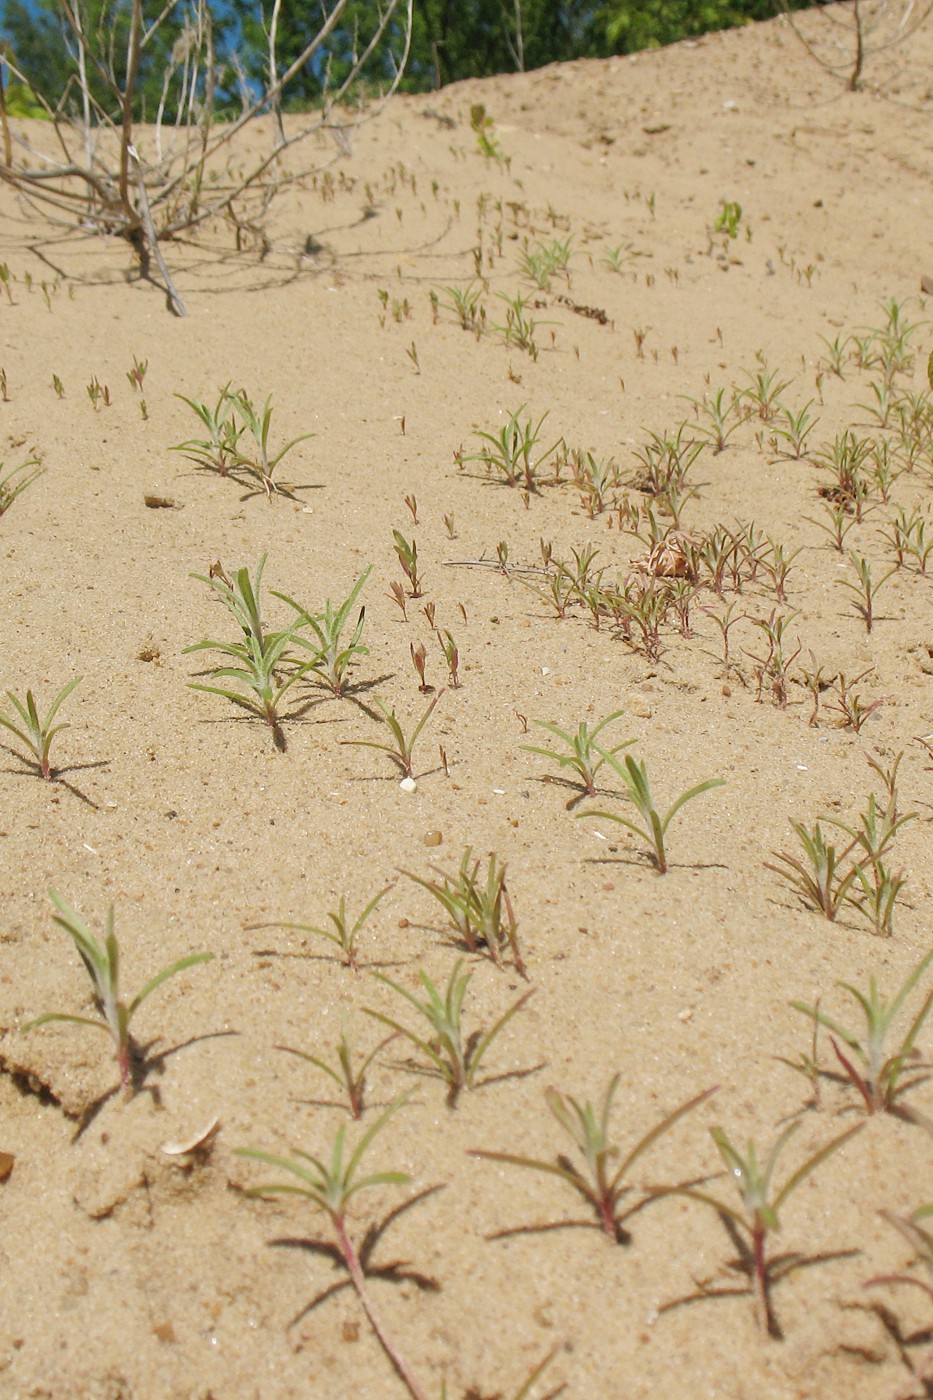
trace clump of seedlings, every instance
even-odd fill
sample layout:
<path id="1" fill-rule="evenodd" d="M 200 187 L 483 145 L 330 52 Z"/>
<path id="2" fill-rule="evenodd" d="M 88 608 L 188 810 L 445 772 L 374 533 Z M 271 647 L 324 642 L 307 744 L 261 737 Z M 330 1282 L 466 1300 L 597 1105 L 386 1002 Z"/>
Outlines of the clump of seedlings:
<path id="1" fill-rule="evenodd" d="M 207 429 L 208 437 L 204 439 L 189 439 L 171 449 L 184 452 L 203 468 L 250 485 L 257 484 L 270 499 L 277 492 L 287 492 L 274 481 L 273 475 L 280 462 L 297 444 L 314 436 L 312 432 L 298 435 L 273 454 L 269 441 L 272 415 L 272 395 L 268 396 L 262 408 L 257 407 L 243 388 L 232 392 L 229 381 L 220 391 L 214 407 L 177 393 L 178 398 L 189 405 Z M 240 445 L 245 432 L 252 438 L 252 446 L 247 450 Z"/>
<path id="2" fill-rule="evenodd" d="M 450 285 L 439 288 L 447 297 L 443 301 L 435 290 L 432 294 L 432 306 L 436 313 L 439 308 L 449 311 L 455 318 L 463 330 L 470 331 L 479 339 L 485 326 L 486 313 L 481 300 L 488 289 L 485 282 L 474 280 L 464 287 Z"/>
<path id="3" fill-rule="evenodd" d="M 610 1125 L 612 1102 L 621 1079 L 618 1073 L 610 1081 L 598 1110 L 589 1100 L 582 1102 L 551 1087 L 544 1092 L 549 1109 L 583 1158 L 582 1168 L 561 1152 L 553 1162 L 505 1152 L 477 1149 L 471 1150 L 471 1155 L 552 1174 L 567 1182 L 592 1208 L 605 1235 L 614 1243 L 627 1243 L 630 1239 L 623 1223 L 653 1199 L 650 1194 L 623 1210 L 619 1206 L 633 1189 L 627 1180 L 628 1173 L 636 1161 L 683 1117 L 708 1099 L 717 1090 L 713 1087 L 692 1098 L 667 1115 L 635 1143 L 612 1170 L 622 1151 L 612 1140 Z"/>
<path id="4" fill-rule="evenodd" d="M 339 1253 L 371 1327 L 391 1363 L 415 1400 L 429 1399 L 376 1311 L 369 1293 L 361 1254 L 350 1237 L 347 1220 L 349 1204 L 358 1193 L 380 1186 L 407 1185 L 411 1179 L 407 1172 L 389 1171 L 360 1175 L 362 1159 L 375 1137 L 407 1100 L 407 1095 L 391 1104 L 362 1135 L 346 1161 L 346 1125 L 341 1125 L 335 1137 L 329 1162 L 296 1149 L 292 1157 L 284 1157 L 251 1148 L 236 1148 L 237 1155 L 253 1159 L 286 1172 L 292 1180 L 262 1184 L 249 1190 L 253 1196 L 289 1195 L 302 1197 L 326 1215 L 333 1231 Z"/>
<path id="5" fill-rule="evenodd" d="M 607 716 L 591 729 L 585 721 L 580 721 L 576 734 L 562 730 L 556 723 L 536 719 L 531 722 L 563 742 L 570 751 L 564 755 L 547 748 L 531 745 L 522 745 L 524 750 L 544 757 L 557 763 L 561 770 L 569 770 L 576 775 L 583 790 L 577 800 L 585 796 L 594 796 L 596 792 L 596 776 L 608 759 L 632 744 L 633 740 L 625 741 L 602 751 L 596 741 L 604 729 L 625 713 L 620 709 Z"/>
<path id="6" fill-rule="evenodd" d="M 591 518 L 615 507 L 619 490 L 623 483 L 622 469 L 612 456 L 608 458 L 596 457 L 592 452 L 575 449 L 567 452 L 567 462 L 575 488 L 579 491 L 582 504 Z"/>
<path id="7" fill-rule="evenodd" d="M 269 442 L 272 413 L 272 395 L 268 396 L 261 409 L 256 407 L 243 388 L 233 396 L 233 403 L 253 441 L 252 448 L 248 453 L 237 447 L 237 465 L 256 480 L 270 500 L 274 492 L 284 491 L 273 479 L 273 473 L 285 456 L 299 443 L 313 437 L 313 433 L 302 434 L 292 439 L 273 454 Z"/>
<path id="8" fill-rule="evenodd" d="M 432 867 L 439 879 L 434 880 L 403 872 L 415 883 L 429 892 L 441 905 L 458 935 L 471 953 L 476 953 L 482 946 L 498 967 L 503 966 L 503 958 L 509 951 L 518 974 L 526 976 L 526 968 L 519 949 L 516 918 L 505 880 L 506 866 L 491 852 L 488 858 L 485 879 L 480 877 L 481 859 L 473 859 L 471 848 L 467 847 L 463 854 L 459 869 L 454 876 Z"/>
<path id="9" fill-rule="evenodd" d="M 775 1141 L 762 1162 L 756 1142 L 749 1139 L 744 1156 L 732 1143 L 721 1127 L 710 1130 L 728 1175 L 739 1194 L 740 1205 L 736 1206 L 692 1184 L 656 1188 L 652 1194 L 659 1196 L 680 1195 L 707 1205 L 717 1213 L 740 1252 L 736 1267 L 748 1277 L 759 1323 L 771 1336 L 780 1338 L 782 1334 L 773 1311 L 770 1291 L 776 1283 L 807 1262 L 806 1256 L 795 1253 L 768 1257 L 768 1242 L 771 1235 L 781 1230 L 781 1209 L 793 1193 L 812 1172 L 862 1129 L 863 1124 L 858 1124 L 832 1139 L 807 1158 L 785 1181 L 778 1190 L 773 1187 L 773 1177 L 783 1150 L 800 1127 L 800 1122 L 788 1126 Z M 698 1297 L 714 1297 L 732 1290 L 715 1288 L 709 1280 L 700 1283 Z"/>
<path id="10" fill-rule="evenodd" d="M 825 837 L 819 820 L 810 830 L 801 822 L 790 821 L 803 849 L 802 857 L 781 850 L 773 853 L 781 865 L 765 862 L 766 868 L 778 874 L 796 890 L 805 904 L 817 909 L 830 921 L 835 921 L 847 902 L 855 905 L 869 918 L 876 935 L 892 935 L 895 902 L 906 881 L 903 871 L 895 873 L 886 866 L 882 859 L 900 829 L 917 818 L 917 813 L 897 814 L 896 773 L 900 761 L 898 757 L 889 776 L 884 774 L 876 762 L 871 763 L 888 783 L 887 803 L 880 808 L 874 794 L 870 794 L 866 808 L 855 827 L 834 818 L 823 819 L 852 838 L 841 850 Z M 856 884 L 861 887 L 861 896 L 854 892 Z M 852 859 L 854 852 L 864 853 L 858 859 Z"/>
<path id="11" fill-rule="evenodd" d="M 478 453 L 464 454 L 461 449 L 454 457 L 460 467 L 468 462 L 480 462 L 488 473 L 498 477 L 509 487 L 519 487 L 529 494 L 537 494 L 541 483 L 540 469 L 547 459 L 551 458 L 563 441 L 559 438 L 544 450 L 538 451 L 543 423 L 548 415 L 544 413 L 536 424 L 529 418 L 522 422 L 521 415 L 525 408 L 524 404 L 508 415 L 506 422 L 497 434 L 477 429 L 474 435 L 487 444 Z"/>
<path id="12" fill-rule="evenodd" d="M 413 761 L 413 751 L 417 741 L 436 705 L 444 693 L 443 689 L 433 695 L 426 709 L 410 734 L 406 735 L 401 723 L 397 717 L 394 707 L 390 709 L 381 698 L 376 697 L 374 703 L 379 710 L 393 737 L 393 742 L 387 743 L 371 740 L 345 740 L 340 742 L 346 745 L 369 747 L 386 753 L 396 767 L 401 771 L 403 779 L 414 780 Z"/>
<path id="13" fill-rule="evenodd" d="M 896 1048 L 887 1052 L 886 1043 L 892 1024 L 933 960 L 933 949 L 921 959 L 890 1001 L 880 994 L 875 978 L 871 977 L 867 995 L 848 983 L 839 984 L 857 1003 L 865 1019 L 865 1029 L 861 1037 L 815 1005 L 793 1000 L 792 1007 L 831 1032 L 830 1043 L 846 1078 L 857 1091 L 869 1116 L 886 1111 L 933 1129 L 933 1125 L 915 1110 L 899 1102 L 902 1096 L 929 1077 L 915 1047 L 917 1038 L 933 1006 L 933 989 L 927 994 Z M 818 1072 L 833 1077 L 827 1070 Z"/>
<path id="14" fill-rule="evenodd" d="M 91 981 L 97 1017 L 53 1012 L 40 1015 L 23 1026 L 23 1034 L 49 1022 L 64 1022 L 94 1027 L 110 1034 L 115 1044 L 121 1084 L 127 1098 L 133 1093 L 133 1044 L 130 1032 L 131 1019 L 145 1000 L 165 981 L 192 966 L 212 960 L 214 955 L 209 952 L 197 953 L 178 960 L 165 967 L 128 1001 L 121 998 L 119 986 L 120 954 L 114 927 L 114 906 L 108 909 L 105 938 L 102 943 L 96 938 L 80 915 L 55 892 L 50 890 L 50 897 L 55 907 L 54 921 L 71 936 Z"/>
<path id="15" fill-rule="evenodd" d="M 486 1031 L 466 1034 L 461 1024 L 462 1004 L 473 973 L 461 973 L 462 958 L 455 963 L 446 987 L 442 993 L 423 969 L 418 973 L 427 996 L 424 1001 L 380 972 L 372 974 L 410 1004 L 426 1022 L 431 1035 L 429 1040 L 384 1013 L 367 1008 L 367 1013 L 404 1037 L 422 1053 L 428 1063 L 428 1072 L 438 1075 L 447 1085 L 449 1106 L 454 1106 L 461 1091 L 474 1087 L 477 1074 L 489 1048 L 508 1022 L 526 1003 L 534 993 L 534 989 L 527 991 Z"/>
<path id="16" fill-rule="evenodd" d="M 211 588 L 238 624 L 243 636 L 243 641 L 229 642 L 207 639 L 185 647 L 184 654 L 205 650 L 216 651 L 238 664 L 212 668 L 213 679 L 234 682 L 240 689 L 235 690 L 226 685 L 189 683 L 191 689 L 219 695 L 252 714 L 262 717 L 273 730 L 278 748 L 284 747 L 280 729 L 281 707 L 284 696 L 301 677 L 314 667 L 315 662 L 297 663 L 292 653 L 292 645 L 304 619 L 303 613 L 287 628 L 277 631 L 266 630 L 261 616 L 260 599 L 261 582 L 267 556 L 262 555 L 252 581 L 247 566 L 238 569 L 230 581 L 214 572 L 209 576 L 193 574 L 194 578 Z"/>
<path id="17" fill-rule="evenodd" d="M 757 683 L 756 701 L 760 701 L 766 685 L 770 691 L 773 703 L 779 708 L 785 708 L 788 700 L 788 684 L 791 667 L 803 648 L 798 636 L 795 647 L 791 650 L 786 641 L 785 634 L 799 613 L 780 614 L 775 608 L 767 619 L 751 619 L 752 623 L 762 632 L 766 644 L 762 653 L 744 652 L 753 661 Z"/>
<path id="18" fill-rule="evenodd" d="M 65 700 L 81 681 L 82 677 L 76 677 L 66 684 L 55 698 L 44 719 L 40 719 L 32 691 L 27 689 L 24 703 L 10 691 L 5 692 L 17 715 L 17 720 L 0 711 L 0 724 L 17 738 L 26 748 L 32 756 L 30 762 L 45 781 L 53 781 L 54 775 L 49 756 L 51 744 L 57 734 L 69 726 L 65 723 L 57 725 L 53 724 L 56 713 Z"/>
<path id="19" fill-rule="evenodd" d="M 216 404 L 212 406 L 177 393 L 174 395 L 190 407 L 202 422 L 209 436 L 203 439 L 190 439 L 174 446 L 169 450 L 184 452 L 200 467 L 226 477 L 238 463 L 238 440 L 244 429 L 243 425 L 237 423 L 234 410 L 234 396 L 230 391 L 230 382 L 220 389 Z"/>
<path id="20" fill-rule="evenodd" d="M 535 336 L 538 327 L 543 323 L 526 314 L 527 308 L 532 301 L 532 297 L 517 293 L 511 297 L 506 291 L 499 291 L 494 295 L 505 304 L 505 323 L 490 326 L 492 333 L 501 337 L 504 346 L 517 348 L 529 354 L 533 361 L 537 360 L 539 351 Z"/>
<path id="21" fill-rule="evenodd" d="M 338 698 L 346 694 L 350 668 L 356 658 L 369 655 L 368 648 L 360 642 L 365 621 L 365 606 L 361 607 L 353 631 L 348 640 L 344 639 L 344 632 L 360 593 L 370 575 L 372 566 L 368 566 L 356 581 L 346 599 L 336 607 L 328 598 L 322 614 L 312 614 L 300 604 L 280 593 L 273 594 L 294 606 L 299 616 L 298 628 L 309 628 L 315 637 L 313 642 L 295 632 L 294 639 L 298 645 L 311 651 L 314 657 L 307 668 L 322 680 L 325 686 Z"/>
<path id="22" fill-rule="evenodd" d="M 791 825 L 803 847 L 804 859 L 781 850 L 773 853 L 781 865 L 765 862 L 765 868 L 773 871 L 789 882 L 806 903 L 822 912 L 827 919 L 834 921 L 844 905 L 850 889 L 856 877 L 854 868 L 842 869 L 848 849 L 840 854 L 834 844 L 826 840 L 819 822 L 809 831 L 803 823 L 791 821 Z"/>
<path id="23" fill-rule="evenodd" d="M 659 874 L 665 874 L 668 869 L 665 839 L 668 827 L 676 813 L 689 801 L 706 791 L 724 785 L 725 780 L 718 778 L 706 780 L 684 792 L 675 800 L 663 817 L 658 810 L 651 793 L 646 765 L 628 754 L 621 763 L 613 752 L 596 746 L 597 752 L 622 780 L 626 796 L 635 807 L 642 819 L 642 826 L 621 814 L 605 811 L 589 811 L 576 814 L 581 817 L 594 817 L 614 821 L 641 837 L 650 846 L 652 859 Z"/>
<path id="24" fill-rule="evenodd" d="M 45 470 L 36 458 L 32 458 L 17 467 L 6 470 L 4 464 L 0 461 L 0 518 L 7 511 L 20 494 L 36 481 L 43 474 Z"/>

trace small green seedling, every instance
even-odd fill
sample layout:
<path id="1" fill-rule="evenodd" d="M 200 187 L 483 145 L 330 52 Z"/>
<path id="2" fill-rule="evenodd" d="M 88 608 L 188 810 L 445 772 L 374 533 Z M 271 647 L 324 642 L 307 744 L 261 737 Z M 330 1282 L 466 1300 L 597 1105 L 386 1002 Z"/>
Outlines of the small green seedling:
<path id="1" fill-rule="evenodd" d="M 370 747 L 385 752 L 403 775 L 403 779 L 413 779 L 413 750 L 418 738 L 444 691 L 440 689 L 431 699 L 424 713 L 409 736 L 405 734 L 393 708 L 391 710 L 378 696 L 374 701 L 393 735 L 394 743 L 390 744 L 367 740 L 345 740 L 340 742 L 346 745 Z"/>
<path id="2" fill-rule="evenodd" d="M 423 596 L 423 578 L 419 571 L 417 542 L 414 538 L 409 542 L 400 531 L 393 529 L 394 548 L 404 574 L 408 581 L 411 599 Z"/>
<path id="3" fill-rule="evenodd" d="M 64 1022 L 91 1026 L 105 1030 L 112 1036 L 116 1047 L 121 1084 L 127 1097 L 132 1095 L 132 1045 L 130 1026 L 134 1014 L 149 995 L 168 979 L 194 965 L 211 961 L 214 955 L 208 952 L 189 955 L 166 966 L 127 1003 L 121 998 L 119 988 L 119 950 L 114 928 L 114 911 L 111 905 L 108 911 L 105 940 L 101 945 L 78 913 L 54 891 L 49 892 L 56 911 L 53 920 L 71 936 L 92 983 L 98 1016 L 91 1017 L 61 1013 L 44 1013 L 22 1027 L 24 1033 L 49 1022 Z"/>
<path id="4" fill-rule="evenodd" d="M 887 571 L 880 580 L 873 581 L 869 561 L 850 550 L 849 557 L 858 577 L 858 582 L 842 579 L 836 580 L 837 584 L 848 590 L 853 596 L 853 606 L 865 622 L 867 632 L 871 632 L 875 618 L 874 609 L 877 592 L 886 581 L 897 571 L 896 566 Z"/>
<path id="5" fill-rule="evenodd" d="M 50 765 L 49 753 L 52 741 L 62 729 L 69 727 L 67 723 L 52 726 L 53 720 L 62 703 L 81 681 L 82 677 L 76 677 L 66 684 L 55 698 L 44 720 L 40 720 L 32 691 L 27 690 L 24 704 L 10 690 L 5 693 L 19 716 L 18 722 L 0 711 L 0 724 L 22 742 L 30 752 L 35 766 L 43 779 L 50 782 L 55 774 Z"/>
<path id="6" fill-rule="evenodd" d="M 44 473 L 45 469 L 39 463 L 37 459 L 33 458 L 19 466 L 11 469 L 4 474 L 4 464 L 0 461 L 0 518 L 7 511 L 19 495 Z"/>
<path id="7" fill-rule="evenodd" d="M 739 416 L 735 392 L 730 390 L 730 397 L 726 402 L 726 390 L 721 387 L 712 396 L 706 395 L 700 400 L 684 395 L 693 405 L 699 422 L 695 430 L 708 440 L 716 454 L 724 450 L 730 437 L 741 425 L 741 417 Z"/>
<path id="8" fill-rule="evenodd" d="M 711 1207 L 728 1226 L 734 1238 L 748 1237 L 749 1249 L 743 1251 L 741 1266 L 749 1276 L 760 1322 L 771 1335 L 780 1335 L 771 1306 L 770 1287 L 802 1263 L 801 1256 L 795 1254 L 767 1259 L 768 1236 L 781 1230 L 780 1213 L 785 1202 L 813 1171 L 861 1130 L 864 1124 L 858 1124 L 832 1139 L 806 1159 L 778 1190 L 773 1190 L 772 1179 L 779 1159 L 786 1145 L 800 1127 L 800 1123 L 792 1123 L 780 1135 L 760 1165 L 757 1144 L 749 1139 L 744 1157 L 731 1142 L 721 1127 L 714 1127 L 711 1132 L 727 1172 L 740 1196 L 741 1206 L 737 1207 L 693 1185 L 657 1188 L 653 1194 L 660 1196 L 681 1195 Z M 704 1287 L 702 1293 L 714 1295 L 714 1291 Z"/>
<path id="9" fill-rule="evenodd" d="M 364 1057 L 362 1063 L 356 1068 L 353 1063 L 353 1053 L 345 1021 L 337 1048 L 337 1068 L 309 1053 L 283 1045 L 276 1046 L 276 1049 L 300 1058 L 321 1070 L 346 1093 L 351 1116 L 358 1121 L 362 1117 L 365 1109 L 366 1081 L 367 1072 L 380 1051 L 396 1037 L 395 1033 L 384 1038 Z"/>
<path id="10" fill-rule="evenodd" d="M 289 929 L 322 937 L 330 942 L 342 952 L 347 966 L 358 973 L 360 969 L 357 954 L 357 941 L 364 924 L 385 895 L 394 887 L 394 882 L 379 890 L 352 924 L 347 914 L 345 896 L 341 895 L 337 910 L 328 912 L 326 916 L 330 924 L 329 928 L 293 922 L 281 922 L 270 925 L 259 925 Z"/>
<path id="11" fill-rule="evenodd" d="M 198 466 L 223 476 L 227 476 L 238 460 L 238 440 L 244 429 L 243 425 L 237 423 L 234 408 L 234 396 L 230 393 L 230 381 L 220 390 L 217 401 L 213 408 L 206 404 L 176 393 L 175 397 L 187 404 L 201 420 L 208 432 L 207 439 L 191 439 L 174 446 L 169 450 L 184 452 L 196 462 Z"/>
<path id="12" fill-rule="evenodd" d="M 619 1203 L 633 1190 L 626 1180 L 629 1170 L 642 1155 L 681 1118 L 694 1109 L 716 1092 L 716 1087 L 705 1091 L 680 1106 L 649 1130 L 628 1152 L 615 1170 L 611 1170 L 613 1163 L 620 1155 L 620 1148 L 612 1143 L 609 1124 L 612 1101 L 622 1076 L 617 1073 L 611 1080 L 598 1110 L 588 1100 L 582 1103 L 574 1097 L 551 1088 L 544 1092 L 547 1105 L 559 1124 L 569 1136 L 584 1159 L 582 1170 L 561 1152 L 554 1162 L 509 1153 L 475 1149 L 470 1155 L 524 1167 L 558 1176 L 576 1190 L 593 1209 L 606 1236 L 615 1243 L 628 1242 L 624 1221 L 646 1203 L 645 1199 L 622 1212 Z"/>
<path id="13" fill-rule="evenodd" d="M 733 240 L 737 238 L 742 216 L 742 206 L 736 201 L 722 201 L 719 213 L 714 224 L 714 231 L 726 234 L 728 238 Z"/>
<path id="14" fill-rule="evenodd" d="M 392 1364 L 406 1385 L 413 1400 L 429 1400 L 404 1357 L 386 1330 L 369 1297 L 361 1256 L 349 1235 L 347 1219 L 349 1203 L 359 1192 L 378 1186 L 409 1184 L 411 1178 L 407 1173 L 390 1171 L 358 1176 L 362 1158 L 376 1135 L 407 1100 L 405 1096 L 392 1103 L 363 1134 L 345 1164 L 346 1126 L 341 1125 L 335 1138 L 329 1163 L 296 1149 L 293 1157 L 283 1157 L 250 1148 L 235 1148 L 237 1155 L 253 1159 L 286 1172 L 297 1181 L 267 1183 L 250 1189 L 253 1196 L 288 1195 L 303 1197 L 327 1215 L 336 1238 L 338 1249 L 371 1327 Z"/>
<path id="15" fill-rule="evenodd" d="M 896 1050 L 890 1054 L 886 1054 L 885 1043 L 892 1024 L 909 996 L 933 961 L 933 949 L 921 959 L 890 1002 L 881 996 L 873 976 L 870 980 L 867 996 L 849 983 L 838 984 L 855 999 L 864 1014 L 866 1025 L 862 1038 L 822 1011 L 819 1006 L 793 1001 L 791 1006 L 830 1031 L 833 1050 L 848 1079 L 859 1094 L 869 1115 L 887 1111 L 912 1121 L 919 1121 L 920 1115 L 898 1102 L 905 1093 L 929 1076 L 925 1073 L 914 1073 L 919 1067 L 919 1054 L 915 1048 L 916 1039 L 933 1006 L 933 989 L 928 993 Z"/>
<path id="16" fill-rule="evenodd" d="M 466 287 L 444 286 L 440 290 L 447 294 L 447 301 L 441 301 L 438 297 L 438 306 L 452 313 L 456 318 L 462 329 L 474 332 L 478 338 L 482 332 L 485 319 L 485 311 L 482 305 L 482 298 L 487 289 L 485 283 L 473 280 Z"/>
<path id="17" fill-rule="evenodd" d="M 859 827 L 852 827 L 836 819 L 828 819 L 853 839 L 848 851 L 862 848 L 867 859 L 854 865 L 855 876 L 862 890 L 862 896 L 849 896 L 871 920 L 875 932 L 884 937 L 893 933 L 893 918 L 895 903 L 906 881 L 903 870 L 895 873 L 884 864 L 882 857 L 897 833 L 904 825 L 919 818 L 916 812 L 896 816 L 896 772 L 902 755 L 899 755 L 890 773 L 886 773 L 876 761 L 869 759 L 871 765 L 888 785 L 888 801 L 883 809 L 879 808 L 874 793 L 870 794 L 866 811 L 860 814 Z"/>
<path id="18" fill-rule="evenodd" d="M 857 873 L 853 865 L 842 874 L 841 868 L 852 848 L 851 844 L 841 852 L 825 839 L 818 821 L 810 832 L 803 823 L 791 821 L 791 825 L 803 847 L 805 860 L 783 851 L 773 853 L 782 866 L 765 861 L 765 868 L 777 873 L 795 889 L 806 904 L 819 910 L 830 921 L 834 922 L 848 897 Z"/>
<path id="19" fill-rule="evenodd" d="M 477 138 L 477 145 L 482 155 L 488 160 L 493 160 L 500 165 L 507 162 L 494 128 L 494 120 L 487 112 L 484 104 L 476 103 L 471 106 L 470 113 L 470 124 Z"/>
<path id="20" fill-rule="evenodd" d="M 428 999 L 422 1000 L 380 972 L 371 974 L 406 1000 L 426 1020 L 431 1031 L 431 1040 L 426 1040 L 401 1023 L 382 1013 L 366 1008 L 367 1013 L 407 1039 L 424 1054 L 433 1069 L 448 1085 L 448 1102 L 453 1106 L 462 1090 L 472 1088 L 481 1064 L 493 1041 L 509 1021 L 534 994 L 534 988 L 525 993 L 485 1033 L 474 1032 L 465 1038 L 461 1023 L 462 1003 L 473 973 L 461 973 L 462 958 L 455 963 L 443 995 L 424 971 L 418 971 Z"/>
<path id="21" fill-rule="evenodd" d="M 403 873 L 437 899 L 445 911 L 453 926 L 471 953 L 475 953 L 482 945 L 498 967 L 502 967 L 504 954 L 510 950 L 516 971 L 526 977 L 526 969 L 518 946 L 516 917 L 505 882 L 506 866 L 499 863 L 495 853 L 489 853 L 485 880 L 479 878 L 481 859 L 473 860 L 471 848 L 467 847 L 463 854 L 458 872 L 452 876 L 432 866 L 440 880 L 429 880 L 407 871 Z"/>
<path id="22" fill-rule="evenodd" d="M 594 796 L 596 775 L 606 761 L 596 742 L 600 732 L 624 714 L 624 710 L 618 710 L 604 718 L 591 730 L 585 721 L 580 722 L 575 735 L 563 730 L 553 722 L 533 720 L 534 724 L 560 739 L 570 750 L 570 754 L 558 754 L 547 748 L 523 744 L 522 749 L 555 761 L 561 769 L 569 769 L 577 775 L 583 788 L 583 796 Z M 611 756 L 635 742 L 630 740 L 619 744 L 605 751 Z"/>
<path id="23" fill-rule="evenodd" d="M 477 453 L 465 455 L 458 454 L 458 463 L 477 461 L 500 476 L 506 485 L 520 488 L 532 495 L 539 491 L 539 468 L 561 445 L 562 439 L 558 439 L 542 452 L 536 452 L 547 413 L 543 414 L 536 424 L 529 418 L 523 422 L 520 417 L 525 407 L 523 403 L 512 413 L 497 434 L 477 429 L 474 435 L 488 444 Z"/>
<path id="24" fill-rule="evenodd" d="M 248 431 L 254 442 L 254 452 L 245 453 L 238 444 L 236 450 L 236 465 L 255 477 L 270 500 L 273 494 L 283 489 L 272 479 L 275 469 L 287 454 L 299 443 L 314 437 L 315 433 L 304 433 L 292 439 L 273 455 L 269 446 L 269 436 L 272 413 L 272 398 L 271 393 L 260 410 L 255 406 L 243 388 L 230 399 L 243 420 L 243 429 Z"/>
<path id="25" fill-rule="evenodd" d="M 658 811 L 651 793 L 645 764 L 627 754 L 621 764 L 613 752 L 594 745 L 596 751 L 613 769 L 623 781 L 627 796 L 635 806 L 644 821 L 642 826 L 619 814 L 601 811 L 577 813 L 581 817 L 595 817 L 615 821 L 643 838 L 652 847 L 652 857 L 659 874 L 665 874 L 668 868 L 665 841 L 667 829 L 673 817 L 689 801 L 706 791 L 725 784 L 723 779 L 715 778 L 704 781 L 681 794 L 662 818 Z"/>
<path id="26" fill-rule="evenodd" d="M 340 697 L 346 693 L 350 666 L 357 657 L 369 655 L 368 648 L 360 643 L 365 620 L 365 607 L 361 607 L 355 627 L 348 642 L 344 641 L 343 634 L 357 599 L 371 572 L 369 565 L 356 581 L 347 598 L 336 608 L 329 598 L 322 614 L 313 615 L 295 601 L 278 592 L 274 595 L 289 603 L 300 615 L 300 628 L 310 628 L 314 635 L 313 643 L 296 634 L 294 641 L 315 653 L 309 668 L 322 680 L 335 696 Z"/>
<path id="27" fill-rule="evenodd" d="M 211 587 L 242 629 L 243 641 L 231 643 L 214 640 L 204 640 L 186 647 L 183 654 L 204 650 L 217 651 L 240 664 L 213 669 L 213 679 L 235 681 L 246 693 L 224 686 L 189 683 L 191 689 L 219 695 L 255 715 L 260 715 L 277 733 L 282 700 L 292 685 L 313 667 L 313 662 L 302 664 L 295 663 L 290 650 L 303 619 L 299 617 L 286 629 L 273 632 L 265 630 L 260 611 L 260 589 L 267 556 L 263 554 L 258 564 L 254 581 L 250 579 L 248 568 L 244 566 L 235 573 L 232 584 L 219 577 L 196 574 L 190 575 Z"/>

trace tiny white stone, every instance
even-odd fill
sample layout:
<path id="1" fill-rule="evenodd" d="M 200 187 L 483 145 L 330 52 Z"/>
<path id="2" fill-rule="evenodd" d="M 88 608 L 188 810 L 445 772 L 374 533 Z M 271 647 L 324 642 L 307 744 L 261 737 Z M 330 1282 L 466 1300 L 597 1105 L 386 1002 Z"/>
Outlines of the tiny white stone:
<path id="1" fill-rule="evenodd" d="M 417 785 L 415 780 L 411 777 L 404 777 L 399 784 L 401 790 L 406 793 L 415 793 L 417 790 Z"/>

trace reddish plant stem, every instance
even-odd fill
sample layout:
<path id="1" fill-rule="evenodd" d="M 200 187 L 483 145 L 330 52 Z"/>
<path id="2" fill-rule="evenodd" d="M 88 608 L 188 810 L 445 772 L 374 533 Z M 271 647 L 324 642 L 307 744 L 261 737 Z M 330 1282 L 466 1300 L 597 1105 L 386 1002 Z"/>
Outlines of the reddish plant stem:
<path id="1" fill-rule="evenodd" d="M 427 1396 L 402 1355 L 386 1331 L 370 1300 L 365 1283 L 365 1278 L 359 1258 L 346 1230 L 345 1220 L 342 1215 L 333 1215 L 332 1219 L 337 1237 L 339 1249 L 368 1320 L 383 1349 L 414 1400 L 428 1400 Z"/>

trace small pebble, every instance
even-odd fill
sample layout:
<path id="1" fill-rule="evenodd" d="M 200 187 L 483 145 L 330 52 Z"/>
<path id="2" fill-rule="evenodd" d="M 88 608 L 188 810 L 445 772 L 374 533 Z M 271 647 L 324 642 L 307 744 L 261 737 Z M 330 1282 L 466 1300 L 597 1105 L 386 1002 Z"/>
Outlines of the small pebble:
<path id="1" fill-rule="evenodd" d="M 423 838 L 423 844 L 428 847 L 436 847 L 442 844 L 443 838 L 442 833 L 438 830 L 432 830 L 427 832 Z"/>
<path id="2" fill-rule="evenodd" d="M 401 791 L 411 794 L 417 792 L 417 785 L 415 780 L 411 777 L 404 777 L 399 784 Z"/>

